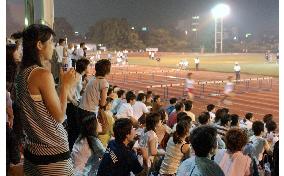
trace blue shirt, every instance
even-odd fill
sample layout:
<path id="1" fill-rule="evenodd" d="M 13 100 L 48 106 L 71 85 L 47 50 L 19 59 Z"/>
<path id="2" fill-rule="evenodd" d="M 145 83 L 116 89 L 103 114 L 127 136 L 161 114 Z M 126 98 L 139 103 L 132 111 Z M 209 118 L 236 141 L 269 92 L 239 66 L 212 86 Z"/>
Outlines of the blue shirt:
<path id="1" fill-rule="evenodd" d="M 97 176 L 129 176 L 131 171 L 135 174 L 136 174 L 140 173 L 143 169 L 139 162 L 136 154 L 134 151 L 127 147 L 122 143 L 118 143 L 114 140 L 110 141 L 107 148 L 102 160 L 101 161 L 98 171 Z"/>

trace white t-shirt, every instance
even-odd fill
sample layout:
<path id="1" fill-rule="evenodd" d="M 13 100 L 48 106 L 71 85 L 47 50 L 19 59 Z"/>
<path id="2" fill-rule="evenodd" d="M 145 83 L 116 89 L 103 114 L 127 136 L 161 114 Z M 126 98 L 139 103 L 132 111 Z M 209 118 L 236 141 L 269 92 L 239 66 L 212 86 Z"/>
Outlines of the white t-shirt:
<path id="1" fill-rule="evenodd" d="M 235 73 L 236 72 L 241 70 L 240 65 L 235 65 L 234 68 Z"/>
<path id="2" fill-rule="evenodd" d="M 58 55 L 58 62 L 61 63 L 64 55 L 63 53 L 64 51 L 64 47 L 60 45 L 58 45 L 58 47 L 57 45 L 55 49 Z"/>
<path id="3" fill-rule="evenodd" d="M 97 113 L 98 109 L 99 102 L 101 98 L 101 92 L 103 89 L 107 89 L 109 88 L 109 84 L 106 79 L 96 79 L 94 76 L 88 83 L 86 87 L 86 90 L 82 96 L 82 98 L 79 106 L 80 108 L 88 111 Z"/>
<path id="4" fill-rule="evenodd" d="M 213 122 L 214 122 L 216 116 L 215 113 L 214 113 L 210 111 L 209 113 L 210 117 L 210 121 Z"/>
<path id="5" fill-rule="evenodd" d="M 241 120 L 240 122 L 240 126 L 241 128 L 245 128 L 249 130 L 252 129 L 252 125 L 253 123 L 251 121 L 247 120 L 244 122 L 244 120 Z"/>
<path id="6" fill-rule="evenodd" d="M 77 56 L 79 60 L 81 57 L 84 57 L 84 53 L 83 48 L 79 48 L 78 50 L 77 48 Z"/>
<path id="7" fill-rule="evenodd" d="M 198 64 L 200 62 L 199 58 L 195 58 L 194 61 L 195 59 L 195 64 Z"/>
<path id="8" fill-rule="evenodd" d="M 133 112 L 133 107 L 128 103 L 123 103 L 118 110 L 117 114 L 116 115 L 116 116 L 118 119 L 123 118 L 129 118 L 129 120 L 131 116 L 132 117 L 136 118 L 137 121 L 139 119 L 136 117 L 134 117 Z"/>
<path id="9" fill-rule="evenodd" d="M 185 81 L 185 87 L 186 89 L 190 88 L 194 88 L 194 82 L 195 84 L 194 80 L 186 78 Z"/>
<path id="10" fill-rule="evenodd" d="M 133 115 L 139 119 L 143 114 L 144 113 L 149 113 L 149 111 L 144 103 L 140 101 L 136 101 L 134 105 L 132 106 L 133 108 Z"/>

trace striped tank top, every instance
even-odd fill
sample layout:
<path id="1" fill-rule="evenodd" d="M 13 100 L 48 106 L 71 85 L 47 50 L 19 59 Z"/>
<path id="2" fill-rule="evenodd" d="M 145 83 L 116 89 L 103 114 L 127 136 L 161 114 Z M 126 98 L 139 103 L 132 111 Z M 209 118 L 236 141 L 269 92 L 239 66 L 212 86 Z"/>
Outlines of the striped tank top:
<path id="1" fill-rule="evenodd" d="M 38 66 L 34 65 L 27 68 L 20 72 L 17 78 L 17 101 L 19 102 L 22 109 L 23 115 L 22 121 L 25 134 L 25 149 L 32 154 L 37 155 L 55 155 L 65 153 L 69 151 L 67 133 L 62 124 L 57 122 L 52 116 L 46 107 L 40 95 L 30 95 L 28 88 L 28 82 L 29 76 L 33 70 L 42 68 Z"/>

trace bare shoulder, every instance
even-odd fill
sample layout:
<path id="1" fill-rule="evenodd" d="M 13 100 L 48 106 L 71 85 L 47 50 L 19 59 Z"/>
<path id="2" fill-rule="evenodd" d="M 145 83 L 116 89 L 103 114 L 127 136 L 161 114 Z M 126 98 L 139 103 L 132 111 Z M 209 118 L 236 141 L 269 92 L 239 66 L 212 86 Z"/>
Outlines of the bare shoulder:
<path id="1" fill-rule="evenodd" d="M 47 82 L 48 81 L 53 79 L 53 77 L 50 71 L 44 68 L 37 68 L 37 69 L 33 71 L 31 75 L 30 74 L 29 82 L 32 82 L 36 84 L 38 83 L 42 84 L 46 84 Z"/>

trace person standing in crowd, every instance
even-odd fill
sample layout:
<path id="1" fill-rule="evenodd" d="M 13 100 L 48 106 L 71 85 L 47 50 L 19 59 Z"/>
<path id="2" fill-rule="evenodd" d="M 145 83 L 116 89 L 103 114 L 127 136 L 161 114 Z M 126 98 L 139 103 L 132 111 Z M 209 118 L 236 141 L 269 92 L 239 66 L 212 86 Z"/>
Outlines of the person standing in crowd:
<path id="1" fill-rule="evenodd" d="M 70 89 L 75 83 L 75 70 L 71 69 L 66 72 L 60 72 L 61 78 L 59 97 L 56 91 L 53 77 L 49 70 L 43 68 L 42 63 L 51 59 L 53 52 L 53 35 L 55 35 L 52 29 L 47 26 L 39 24 L 32 24 L 23 31 L 23 56 L 21 68 L 16 82 L 17 100 L 21 106 L 23 115 L 22 119 L 23 123 L 23 128 L 26 134 L 24 152 L 24 171 L 25 175 L 73 175 L 73 166 L 69 150 L 67 133 L 62 124 L 63 123 L 67 104 L 67 96 Z"/>
<path id="2" fill-rule="evenodd" d="M 63 60 L 66 56 L 67 58 L 67 55 L 65 45 L 65 39 L 61 39 L 63 38 L 59 39 L 59 45 L 57 45 L 55 49 L 57 53 L 58 57 L 58 62 L 60 65 L 61 66 L 63 65 L 61 64 L 65 62 Z"/>
<path id="3" fill-rule="evenodd" d="M 69 148 L 72 149 L 75 142 L 79 134 L 80 130 L 78 126 L 79 121 L 80 121 L 78 113 L 78 107 L 81 97 L 80 93 L 82 89 L 82 76 L 89 73 L 90 67 L 90 61 L 86 59 L 81 59 L 76 62 L 76 86 L 72 87 L 67 97 L 67 107 L 66 111 L 68 128 L 67 127 L 68 136 Z"/>
<path id="4" fill-rule="evenodd" d="M 69 66 L 67 67 L 71 68 L 71 67 L 75 68 L 75 67 L 76 61 L 75 63 L 76 59 L 75 61 L 75 56 L 73 55 L 74 49 L 73 50 L 74 44 L 72 43 L 68 43 L 67 54 L 68 62 Z"/>
<path id="5" fill-rule="evenodd" d="M 198 56 L 196 56 L 194 60 L 195 62 L 195 67 L 196 65 L 195 70 L 198 71 L 199 69 L 199 65 L 200 61 Z"/>
<path id="6" fill-rule="evenodd" d="M 240 72 L 241 68 L 239 64 L 237 63 L 239 62 L 235 62 L 234 71 L 235 71 L 236 79 L 236 80 L 240 80 Z"/>
<path id="7" fill-rule="evenodd" d="M 222 99 L 220 100 L 218 104 L 224 103 L 225 104 L 232 104 L 232 102 L 227 100 L 229 98 L 233 96 L 235 94 L 233 93 L 234 87 L 234 83 L 232 81 L 232 76 L 229 76 L 227 79 L 227 81 L 224 88 L 224 95 Z"/>
<path id="8" fill-rule="evenodd" d="M 209 113 L 210 117 L 210 121 L 212 124 L 215 120 L 215 116 L 216 117 L 215 113 L 216 109 L 215 111 L 215 105 L 214 104 L 210 104 L 208 105 L 207 106 L 207 110 Z"/>
<path id="9" fill-rule="evenodd" d="M 192 73 L 188 73 L 187 76 L 187 78 L 185 80 L 185 91 L 187 92 L 188 98 L 189 100 L 193 101 L 194 99 L 194 93 L 193 95 L 194 87 L 194 83 L 195 83 L 193 79 L 192 78 Z"/>
<path id="10" fill-rule="evenodd" d="M 147 91 L 146 95 L 146 99 L 145 104 L 148 109 L 152 109 L 153 105 L 153 100 L 152 95 L 153 95 L 152 91 Z"/>
<path id="11" fill-rule="evenodd" d="M 216 140 L 217 133 L 216 129 L 213 127 L 205 125 L 205 126 L 198 127 L 193 130 L 190 137 L 190 142 L 195 153 L 195 156 L 189 158 L 182 162 L 178 169 L 176 176 L 188 176 L 192 175 L 197 176 L 225 176 L 225 174 L 217 163 L 211 160 L 211 157 L 214 155 L 217 148 L 217 138 Z"/>
<path id="12" fill-rule="evenodd" d="M 191 117 L 192 121 L 195 122 L 196 121 L 195 116 L 195 114 L 191 112 L 191 111 L 193 107 L 193 102 L 189 100 L 185 100 L 187 101 L 184 101 L 185 111 L 184 111 L 187 115 Z"/>
<path id="13" fill-rule="evenodd" d="M 242 154 L 242 150 L 246 144 L 247 144 L 248 140 L 247 134 L 243 130 L 235 128 L 233 128 L 228 131 L 225 137 L 225 141 L 227 149 L 219 149 L 216 154 L 214 158 L 214 160 L 222 169 L 226 175 L 227 176 L 248 176 L 252 174 L 251 172 L 252 168 L 252 163 L 251 158 L 247 155 Z"/>
<path id="14" fill-rule="evenodd" d="M 111 109 L 113 99 L 109 97 L 108 96 L 106 100 L 106 104 L 102 109 L 104 114 L 105 114 L 108 126 L 107 125 L 107 129 L 105 129 L 106 133 L 104 134 L 100 134 L 98 137 L 102 143 L 104 147 L 107 147 L 107 145 L 109 141 L 113 135 L 113 128 L 112 130 L 114 122 L 113 113 L 110 111 Z"/>
<path id="15" fill-rule="evenodd" d="M 6 47 L 6 89 L 11 95 L 11 99 L 14 100 L 15 100 L 16 97 L 14 96 L 16 95 L 15 88 L 15 78 L 19 71 L 19 67 L 21 60 L 21 58 L 19 50 L 16 44 L 7 44 Z"/>
<path id="16" fill-rule="evenodd" d="M 107 92 L 109 88 L 109 84 L 107 80 L 106 81 L 105 76 L 109 74 L 111 69 L 111 65 L 110 61 L 106 59 L 103 59 L 98 61 L 95 65 L 95 72 L 96 70 L 95 76 L 88 83 L 86 87 L 86 89 L 82 96 L 82 98 L 79 107 L 78 112 L 80 116 L 80 119 L 82 119 L 86 116 L 94 114 L 98 115 L 99 106 L 100 107 L 104 107 L 106 103 L 107 93 Z"/>
<path id="17" fill-rule="evenodd" d="M 184 120 L 178 123 L 176 127 L 176 131 L 174 132 L 172 137 L 170 137 L 169 141 L 168 141 L 166 149 L 166 153 L 161 165 L 159 173 L 163 176 L 163 174 L 166 175 L 175 175 L 180 164 L 182 159 L 184 156 L 188 156 L 190 152 L 190 146 L 185 140 L 188 135 L 190 128 L 190 124 L 186 123 L 188 122 Z"/>
<path id="18" fill-rule="evenodd" d="M 84 53 L 85 43 L 83 42 L 81 43 L 80 44 L 80 48 L 78 49 L 77 50 L 76 56 L 77 54 L 77 59 L 79 59 L 83 57 L 84 57 Z"/>
<path id="19" fill-rule="evenodd" d="M 101 159 L 105 152 L 105 148 L 101 142 L 98 138 L 98 122 L 96 119 L 95 115 L 91 115 L 84 118 L 82 122 L 82 125 L 80 134 L 73 147 L 72 152 L 71 154 L 74 165 L 75 174 L 76 176 L 87 175 L 95 175 L 97 172 L 100 162 Z"/>
<path id="20" fill-rule="evenodd" d="M 114 135 L 115 139 L 109 142 L 108 146 L 104 155 L 101 161 L 98 171 L 97 176 L 128 176 L 132 172 L 137 175 L 145 175 L 147 171 L 147 167 L 148 157 L 147 150 L 144 148 L 136 148 L 142 156 L 143 160 L 143 165 L 140 164 L 137 156 L 134 150 L 128 145 L 133 142 L 136 133 L 133 127 L 131 119 L 123 118 L 115 121 L 113 128 Z"/>

